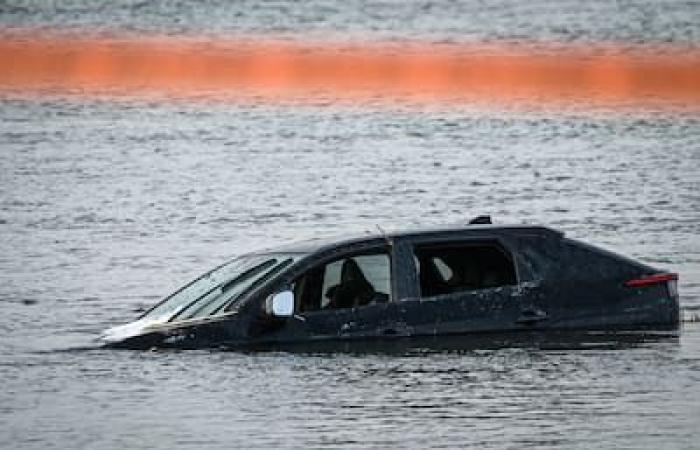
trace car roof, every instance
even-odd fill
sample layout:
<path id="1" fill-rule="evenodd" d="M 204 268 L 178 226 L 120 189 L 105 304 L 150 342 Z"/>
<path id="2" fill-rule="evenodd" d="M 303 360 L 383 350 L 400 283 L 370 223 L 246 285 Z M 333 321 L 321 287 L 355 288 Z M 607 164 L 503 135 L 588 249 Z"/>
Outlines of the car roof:
<path id="1" fill-rule="evenodd" d="M 395 238 L 432 238 L 436 239 L 465 236 L 501 236 L 531 234 L 557 236 L 562 237 L 563 233 L 548 227 L 536 225 L 505 225 L 483 224 L 462 224 L 438 227 L 428 227 L 396 231 L 390 231 L 384 232 L 378 228 L 376 231 L 367 231 L 363 233 L 351 233 L 335 236 L 317 238 L 299 241 L 258 251 L 251 253 L 260 254 L 287 253 L 291 254 L 298 253 L 309 254 L 324 250 L 347 245 L 373 241 L 391 240 Z"/>

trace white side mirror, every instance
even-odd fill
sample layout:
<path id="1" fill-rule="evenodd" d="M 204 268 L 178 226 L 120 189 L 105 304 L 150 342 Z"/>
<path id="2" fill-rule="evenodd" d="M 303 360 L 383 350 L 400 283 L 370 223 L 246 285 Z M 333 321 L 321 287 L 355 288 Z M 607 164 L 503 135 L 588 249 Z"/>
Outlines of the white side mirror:
<path id="1" fill-rule="evenodd" d="M 267 298 L 266 303 L 266 311 L 273 316 L 278 317 L 291 317 L 294 312 L 294 295 L 292 291 L 287 290 L 275 294 Z"/>

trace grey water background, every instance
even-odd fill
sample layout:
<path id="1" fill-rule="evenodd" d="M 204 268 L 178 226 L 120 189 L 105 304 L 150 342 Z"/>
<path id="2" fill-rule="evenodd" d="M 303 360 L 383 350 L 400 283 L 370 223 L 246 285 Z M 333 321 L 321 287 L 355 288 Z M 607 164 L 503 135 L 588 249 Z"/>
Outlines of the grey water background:
<path id="1" fill-rule="evenodd" d="M 321 353 L 149 352 L 107 351 L 95 347 L 94 338 L 103 328 L 135 318 L 137 312 L 199 273 L 231 256 L 257 248 L 322 235 L 460 222 L 488 212 L 500 223 L 541 223 L 678 273 L 685 318 L 700 311 L 700 119 L 695 115 L 657 111 L 569 111 L 542 109 L 530 112 L 498 109 L 377 107 L 365 104 L 338 106 L 331 100 L 314 105 L 237 104 L 66 99 L 0 99 L 0 448 L 378 448 L 535 447 L 700 448 L 700 325 L 688 321 L 677 338 L 603 344 L 582 342 L 572 346 L 513 339 L 503 345 L 471 344 L 460 350 L 361 351 Z M 700 4 L 688 1 L 378 2 L 125 2 L 89 1 L 0 1 L 0 24 L 5 30 L 30 26 L 109 34 L 115 31 L 217 37 L 251 33 L 300 40 L 333 36 L 366 41 L 499 42 L 674 44 L 696 48 L 700 42 Z"/>

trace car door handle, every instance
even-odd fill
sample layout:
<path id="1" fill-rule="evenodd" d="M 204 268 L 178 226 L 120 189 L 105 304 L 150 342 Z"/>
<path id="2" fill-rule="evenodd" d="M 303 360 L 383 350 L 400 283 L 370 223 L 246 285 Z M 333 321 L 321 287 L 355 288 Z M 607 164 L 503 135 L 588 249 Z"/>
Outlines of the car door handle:
<path id="1" fill-rule="evenodd" d="M 537 309 L 528 309 L 522 311 L 520 317 L 516 318 L 516 323 L 521 324 L 532 324 L 540 322 L 548 319 L 548 314 L 544 311 Z"/>

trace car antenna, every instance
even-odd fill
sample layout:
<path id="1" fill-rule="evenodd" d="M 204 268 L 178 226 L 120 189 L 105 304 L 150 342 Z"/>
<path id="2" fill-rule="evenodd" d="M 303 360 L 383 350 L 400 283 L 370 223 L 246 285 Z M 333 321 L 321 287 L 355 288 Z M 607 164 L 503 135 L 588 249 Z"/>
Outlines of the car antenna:
<path id="1" fill-rule="evenodd" d="M 390 246 L 393 244 L 391 240 L 387 235 L 383 228 L 378 224 L 375 224 L 376 227 L 389 246 Z"/>
<path id="2" fill-rule="evenodd" d="M 480 215 L 470 220 L 468 224 L 471 225 L 475 225 L 492 224 L 492 220 L 490 215 Z"/>

